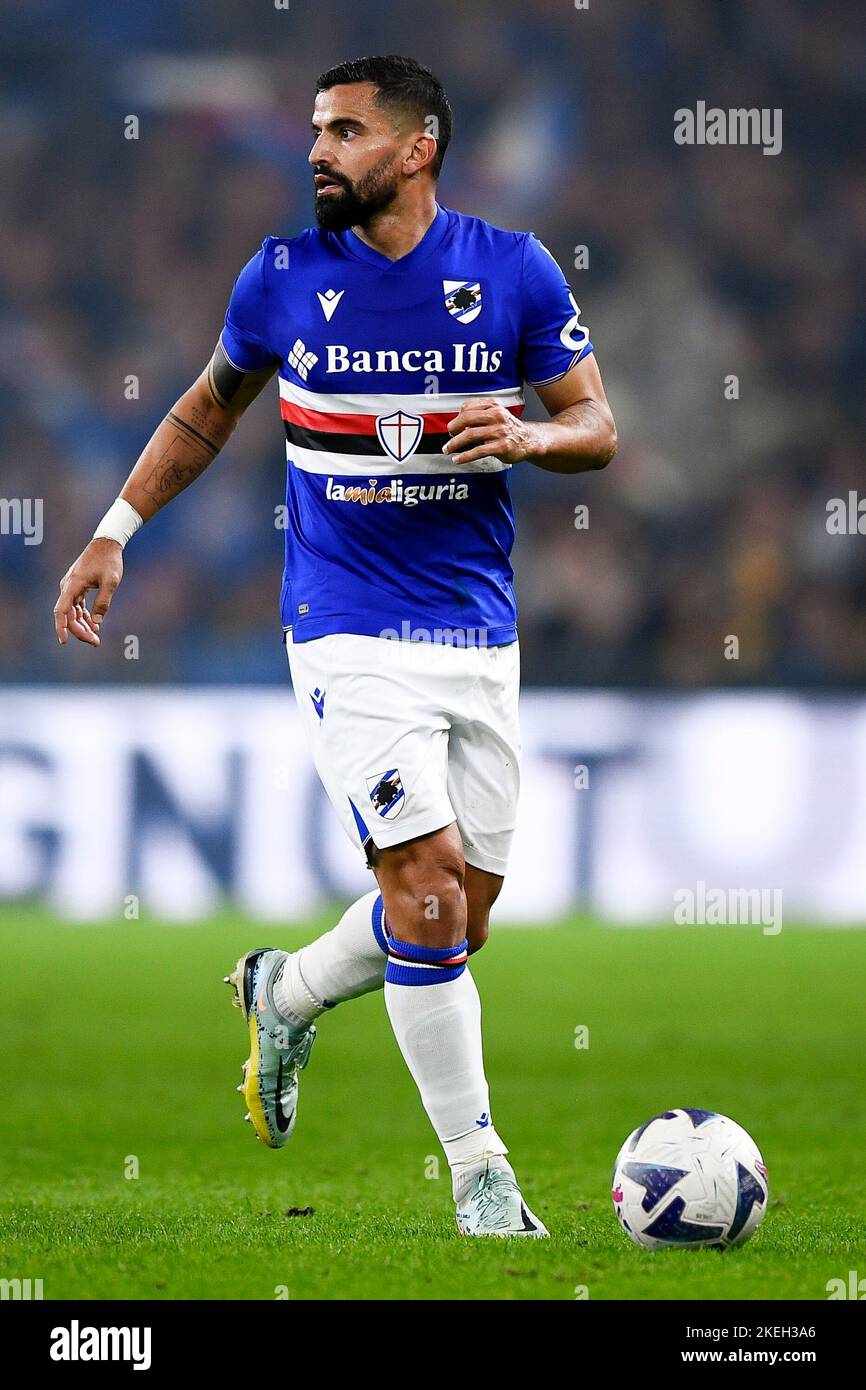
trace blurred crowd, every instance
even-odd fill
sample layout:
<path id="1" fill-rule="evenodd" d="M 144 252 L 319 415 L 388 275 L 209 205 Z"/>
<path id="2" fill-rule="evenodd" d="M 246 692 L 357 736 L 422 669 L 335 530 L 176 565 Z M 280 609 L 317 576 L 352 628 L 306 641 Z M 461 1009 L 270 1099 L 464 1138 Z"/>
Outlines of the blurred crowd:
<path id="1" fill-rule="evenodd" d="M 620 454 L 605 473 L 565 479 L 520 466 L 511 473 L 518 518 L 516 563 L 524 676 L 531 684 L 856 686 L 866 675 L 866 537 L 828 532 L 827 501 L 866 488 L 866 155 L 866 33 L 857 3 L 820 7 L 803 0 L 609 0 L 580 10 L 568 0 L 440 0 L 434 8 L 393 0 L 353 6 L 345 0 L 186 0 L 119 6 L 112 0 L 0 0 L 3 138 L 0 152 L 0 496 L 44 499 L 43 543 L 0 536 L 0 670 L 12 681 L 284 681 L 278 609 L 282 535 L 272 524 L 284 487 L 285 452 L 270 388 L 249 412 L 235 438 L 200 482 L 133 540 L 101 652 L 55 645 L 50 617 L 59 579 L 89 537 L 157 422 L 209 359 L 236 272 L 270 232 L 292 234 L 313 220 L 307 157 L 314 79 L 328 65 L 365 52 L 404 51 L 429 64 L 444 81 L 455 111 L 455 132 L 440 184 L 440 202 L 506 227 L 535 229 L 564 267 L 589 326 L 621 435 Z M 674 111 L 697 105 L 782 109 L 783 151 L 674 143 Z"/>

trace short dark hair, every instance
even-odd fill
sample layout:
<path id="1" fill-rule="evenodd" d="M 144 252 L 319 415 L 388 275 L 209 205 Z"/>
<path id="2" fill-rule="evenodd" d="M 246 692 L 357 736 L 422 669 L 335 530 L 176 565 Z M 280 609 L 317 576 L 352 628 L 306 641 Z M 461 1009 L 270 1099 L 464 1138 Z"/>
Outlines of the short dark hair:
<path id="1" fill-rule="evenodd" d="M 316 85 L 317 93 L 338 85 L 371 82 L 377 87 L 376 103 L 383 108 L 399 108 L 415 117 L 423 125 L 431 115 L 436 122 L 437 153 L 432 163 L 433 177 L 438 179 L 451 136 L 453 120 L 452 110 L 442 84 L 429 69 L 410 58 L 394 54 L 382 56 L 368 56 L 336 65 L 319 76 Z"/>

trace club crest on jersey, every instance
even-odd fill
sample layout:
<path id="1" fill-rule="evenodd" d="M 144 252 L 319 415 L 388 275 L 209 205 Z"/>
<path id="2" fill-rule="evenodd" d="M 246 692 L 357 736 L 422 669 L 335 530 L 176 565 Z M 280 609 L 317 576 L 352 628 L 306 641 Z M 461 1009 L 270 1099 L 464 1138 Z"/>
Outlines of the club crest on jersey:
<path id="1" fill-rule="evenodd" d="M 394 768 L 385 772 L 366 778 L 366 784 L 371 802 L 378 815 L 385 820 L 393 820 L 399 815 L 405 803 L 405 796 L 399 769 Z"/>
<path id="2" fill-rule="evenodd" d="M 376 432 L 381 445 L 392 458 L 400 462 L 411 456 L 417 448 L 422 436 L 424 426 L 423 417 L 398 410 L 384 416 L 378 416 L 376 420 Z"/>
<path id="3" fill-rule="evenodd" d="M 482 306 L 481 286 L 479 282 L 443 280 L 443 289 L 445 297 L 445 306 L 450 314 L 463 324 L 471 323 L 479 316 Z"/>

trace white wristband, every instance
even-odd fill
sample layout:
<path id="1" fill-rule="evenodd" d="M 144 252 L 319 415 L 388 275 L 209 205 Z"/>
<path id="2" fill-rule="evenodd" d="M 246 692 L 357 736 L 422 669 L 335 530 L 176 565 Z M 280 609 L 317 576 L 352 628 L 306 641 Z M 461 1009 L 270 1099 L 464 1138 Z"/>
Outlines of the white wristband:
<path id="1" fill-rule="evenodd" d="M 127 502 L 121 498 L 117 498 L 100 522 L 93 535 L 93 539 L 108 538 L 118 542 L 122 548 L 144 523 L 139 513 Z"/>

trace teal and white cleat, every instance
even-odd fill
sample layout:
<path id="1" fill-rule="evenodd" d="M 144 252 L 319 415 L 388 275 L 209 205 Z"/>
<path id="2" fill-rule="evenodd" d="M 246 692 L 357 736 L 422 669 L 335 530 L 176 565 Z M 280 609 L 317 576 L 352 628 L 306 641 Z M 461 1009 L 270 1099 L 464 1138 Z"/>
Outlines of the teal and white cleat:
<path id="1" fill-rule="evenodd" d="M 509 1173 L 498 1169 L 488 1170 L 477 1175 L 465 1196 L 457 1205 L 456 1219 L 459 1233 L 469 1236 L 528 1237 L 537 1238 L 548 1237 L 549 1233 L 541 1221 L 530 1212 L 514 1179 Z"/>
<path id="2" fill-rule="evenodd" d="M 275 1008 L 272 992 L 274 979 L 289 953 L 273 948 L 260 948 L 241 957 L 234 971 L 224 980 L 235 988 L 234 1004 L 243 1010 L 249 1029 L 251 1052 L 243 1067 L 244 1082 L 237 1088 L 244 1096 L 247 1106 L 246 1120 L 252 1123 L 257 1137 L 269 1147 L 280 1148 L 289 1140 L 296 1121 L 298 1097 L 298 1072 L 306 1066 L 316 1034 L 315 1024 L 300 1032 L 287 1023 Z"/>

